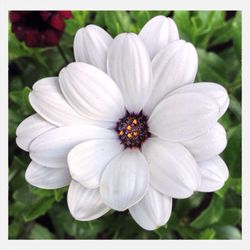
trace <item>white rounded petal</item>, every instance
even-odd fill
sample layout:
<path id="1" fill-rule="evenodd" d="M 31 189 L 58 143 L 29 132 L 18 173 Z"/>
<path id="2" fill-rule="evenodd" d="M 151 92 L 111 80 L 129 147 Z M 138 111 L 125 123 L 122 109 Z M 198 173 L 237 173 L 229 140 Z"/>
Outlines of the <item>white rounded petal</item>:
<path id="1" fill-rule="evenodd" d="M 78 62 L 79 63 L 72 63 L 60 71 L 59 80 L 62 91 L 64 95 L 70 104 L 82 115 L 90 119 L 102 121 L 111 121 L 115 122 L 124 115 L 125 110 L 124 109 L 123 99 L 121 93 L 119 89 L 112 79 L 106 74 L 97 68 L 87 64 Z"/>
<path id="2" fill-rule="evenodd" d="M 63 187 L 68 185 L 71 181 L 71 177 L 68 168 L 49 168 L 36 163 L 36 162 L 32 161 L 29 165 L 26 171 L 25 176 L 26 181 L 32 185 L 43 189 L 55 189 Z"/>
<path id="3" fill-rule="evenodd" d="M 226 89 L 222 86 L 216 83 L 204 82 L 201 82 L 193 84 L 189 84 L 178 89 L 171 93 L 169 94 L 172 95 L 178 93 L 199 93 L 204 94 L 214 99 L 214 100 L 217 104 L 219 108 L 219 114 L 218 119 L 225 113 L 229 105 L 229 97 Z"/>
<path id="4" fill-rule="evenodd" d="M 87 141 L 80 144 L 73 148 L 68 155 L 68 163 L 72 178 L 78 182 L 82 185 L 88 188 L 95 188 L 99 187 L 100 183 L 101 176 L 106 166 L 111 160 L 113 158 L 123 150 L 123 147 L 120 142 L 118 138 L 116 139 L 100 139 Z"/>
<path id="5" fill-rule="evenodd" d="M 199 168 L 201 175 L 201 183 L 197 190 L 197 191 L 204 192 L 213 192 L 218 190 L 222 187 L 229 176 L 229 172 L 227 167 L 225 163 L 220 156 L 216 156 L 206 161 L 199 162 Z"/>
<path id="6" fill-rule="evenodd" d="M 177 27 L 174 21 L 170 18 L 168 18 L 164 16 L 156 16 L 148 21 L 143 27 L 140 32 L 139 35 L 146 47 L 149 53 L 150 57 L 151 58 L 152 58 L 162 49 L 172 42 L 179 39 L 179 36 Z"/>
<path id="7" fill-rule="evenodd" d="M 210 128 L 216 124 L 219 111 L 218 106 L 214 100 L 208 96 L 196 93 L 181 93 L 166 98 L 155 108 L 148 121 L 149 128 L 150 132 L 156 135 L 161 138 L 166 139 L 170 141 L 181 141 L 189 140 L 208 132 Z"/>
<path id="8" fill-rule="evenodd" d="M 188 84 L 193 83 L 197 72 L 198 64 L 198 58 L 197 53 L 193 45 L 182 40 L 177 41 L 173 42 L 164 49 L 159 52 L 154 58 L 152 62 L 153 76 L 153 90 L 151 95 L 147 103 L 144 108 L 144 112 L 147 114 L 150 114 L 154 108 L 167 94 L 176 89 L 184 85 Z"/>
<path id="9" fill-rule="evenodd" d="M 142 151 L 149 165 L 150 171 L 150 181 L 152 186 L 156 189 L 162 193 L 171 197 L 178 198 L 186 198 L 192 195 L 195 190 L 197 189 L 200 184 L 200 176 L 198 168 L 196 162 L 192 156 L 185 147 L 180 144 L 176 143 L 170 143 L 162 140 L 158 138 L 149 138 L 142 146 Z"/>
<path id="10" fill-rule="evenodd" d="M 84 221 L 88 221 L 96 219 L 100 217 L 110 210 L 102 201 L 102 199 L 100 195 L 99 189 L 88 189 L 82 186 L 78 183 L 73 180 L 72 181 L 68 191 L 67 202 L 68 200 L 68 205 L 70 212 L 75 219 L 77 220 Z"/>
<path id="11" fill-rule="evenodd" d="M 67 126 L 58 128 L 45 133 L 37 138 L 31 143 L 30 148 L 30 157 L 34 160 L 40 164 L 48 167 L 57 168 L 62 168 L 67 166 L 67 156 L 70 150 L 77 145 L 85 141 L 93 139 L 108 139 L 117 138 L 117 133 L 103 128 L 91 126 L 83 125 L 81 126 Z"/>
<path id="12" fill-rule="evenodd" d="M 151 93 L 152 89 L 152 85 L 151 81 L 152 77 L 152 72 L 150 59 L 147 51 L 142 42 L 136 34 L 130 33 L 122 33 L 115 38 L 112 43 L 109 49 L 108 53 L 107 66 L 108 73 L 116 83 L 119 87 L 123 95 L 126 107 L 129 112 L 139 113 Z"/>
<path id="13" fill-rule="evenodd" d="M 17 145 L 21 148 L 26 151 L 29 151 L 29 148 L 30 144 L 35 138 L 48 131 L 56 128 L 57 127 L 53 125 L 46 121 L 40 116 L 37 114 L 33 114 L 21 122 L 17 128 L 16 133 L 17 136 L 16 141 Z"/>
<path id="14" fill-rule="evenodd" d="M 218 123 L 217 123 L 206 133 L 202 135 L 190 140 L 184 141 L 182 143 L 189 151 L 195 158 L 197 161 L 201 161 L 206 160 L 213 157 L 214 156 L 220 154 L 225 148 L 227 144 L 227 138 L 225 129 Z"/>
<path id="15" fill-rule="evenodd" d="M 78 124 L 84 122 L 84 118 L 79 115 L 68 103 L 64 97 L 60 89 L 58 79 L 57 77 L 47 77 L 49 78 L 44 78 L 38 81 L 33 85 L 33 89 L 29 95 L 29 100 L 32 106 L 38 114 L 42 116 L 46 120 L 57 126 Z"/>
<path id="16" fill-rule="evenodd" d="M 154 230 L 166 224 L 170 217 L 172 209 L 172 198 L 165 195 L 159 192 L 152 187 L 149 187 L 148 191 L 145 195 L 142 200 L 129 209 L 129 211 L 135 221 L 143 228 L 147 230 Z"/>
<path id="17" fill-rule="evenodd" d="M 98 26 L 94 25 L 89 25 L 85 27 L 78 30 L 75 36 L 74 41 L 74 50 L 75 60 L 78 62 L 82 62 L 90 64 L 100 69 L 106 73 L 107 67 L 107 51 L 113 39 L 106 31 Z"/>
<path id="18" fill-rule="evenodd" d="M 119 211 L 123 211 L 127 209 L 132 206 L 140 200 L 141 200 L 148 188 L 149 182 L 149 172 L 148 168 L 147 163 L 144 157 L 138 149 L 131 149 L 127 148 L 110 162 L 106 167 L 104 171 L 101 179 L 100 190 L 101 195 L 105 204 L 114 209 Z"/>

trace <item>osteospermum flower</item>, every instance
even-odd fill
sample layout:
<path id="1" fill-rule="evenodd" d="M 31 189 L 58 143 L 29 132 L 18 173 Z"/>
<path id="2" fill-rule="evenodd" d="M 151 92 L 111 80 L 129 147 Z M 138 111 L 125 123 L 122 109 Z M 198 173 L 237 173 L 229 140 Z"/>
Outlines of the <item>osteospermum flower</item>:
<path id="1" fill-rule="evenodd" d="M 121 33 L 114 39 L 100 27 L 90 25 L 78 31 L 75 38 L 74 49 L 77 62 L 73 63 L 62 69 L 58 77 L 45 78 L 35 83 L 29 97 L 30 103 L 37 113 L 24 120 L 17 129 L 17 144 L 23 149 L 30 152 L 31 162 L 26 172 L 26 180 L 34 186 L 49 189 L 59 188 L 69 184 L 68 199 L 69 210 L 75 219 L 84 221 L 96 219 L 111 209 L 122 211 L 128 209 L 135 221 L 144 229 L 152 230 L 166 223 L 170 217 L 172 206 L 172 198 L 180 199 L 190 197 L 195 191 L 210 192 L 220 189 L 228 177 L 228 169 L 219 154 L 223 151 L 227 143 L 225 129 L 217 122 L 228 107 L 229 100 L 226 90 L 216 83 L 193 83 L 197 70 L 198 59 L 196 51 L 192 44 L 179 39 L 177 28 L 171 19 L 159 16 L 149 21 L 138 35 L 131 33 Z"/>
<path id="2" fill-rule="evenodd" d="M 10 11 L 10 19 L 12 26 L 12 31 L 20 41 L 24 41 L 27 46 L 32 47 L 39 47 L 54 46 L 58 44 L 61 37 L 63 33 L 65 26 L 64 18 L 65 19 L 73 18 L 71 11 Z"/>

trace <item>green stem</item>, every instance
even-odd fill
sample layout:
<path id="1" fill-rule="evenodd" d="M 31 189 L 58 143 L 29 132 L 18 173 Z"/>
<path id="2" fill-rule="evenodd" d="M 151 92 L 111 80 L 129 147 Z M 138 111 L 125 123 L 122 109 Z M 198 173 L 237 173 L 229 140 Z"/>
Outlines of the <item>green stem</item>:
<path id="1" fill-rule="evenodd" d="M 228 92 L 230 93 L 234 91 L 236 89 L 240 87 L 241 87 L 241 82 L 238 81 L 234 84 L 233 84 L 227 88 Z"/>
<path id="2" fill-rule="evenodd" d="M 57 47 L 61 55 L 65 62 L 65 64 L 69 64 L 69 62 L 61 46 L 60 45 L 59 43 L 57 46 Z"/>

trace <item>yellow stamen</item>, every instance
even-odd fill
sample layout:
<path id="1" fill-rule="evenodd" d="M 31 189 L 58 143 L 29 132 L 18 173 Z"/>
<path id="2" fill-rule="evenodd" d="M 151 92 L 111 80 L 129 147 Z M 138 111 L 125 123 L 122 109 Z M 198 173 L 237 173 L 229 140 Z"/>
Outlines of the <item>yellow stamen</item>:
<path id="1" fill-rule="evenodd" d="M 137 124 L 137 120 L 135 118 L 133 121 L 133 124 L 137 125 L 135 124 Z"/>
<path id="2" fill-rule="evenodd" d="M 120 136 L 124 135 L 124 131 L 120 131 L 119 134 Z"/>
<path id="3" fill-rule="evenodd" d="M 132 128 L 129 124 L 127 127 L 127 130 L 131 130 Z"/>
<path id="4" fill-rule="evenodd" d="M 136 136 L 138 135 L 138 132 L 133 132 L 133 135 Z"/>
<path id="5" fill-rule="evenodd" d="M 132 136 L 132 134 L 128 133 L 127 136 L 129 138 L 133 137 Z"/>

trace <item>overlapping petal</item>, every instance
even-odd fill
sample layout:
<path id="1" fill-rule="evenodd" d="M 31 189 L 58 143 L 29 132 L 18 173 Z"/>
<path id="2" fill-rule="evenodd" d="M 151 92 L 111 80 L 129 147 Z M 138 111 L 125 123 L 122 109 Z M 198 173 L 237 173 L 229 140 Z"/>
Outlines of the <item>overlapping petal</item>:
<path id="1" fill-rule="evenodd" d="M 153 90 L 151 95 L 148 101 L 143 110 L 146 114 L 150 114 L 155 107 L 163 98 L 165 96 L 172 91 L 184 85 L 188 84 L 193 83 L 197 72 L 198 62 L 198 58 L 197 53 L 193 45 L 182 40 L 177 41 L 173 42 L 164 49 L 159 52 L 154 58 L 152 62 L 153 74 Z"/>
<path id="2" fill-rule="evenodd" d="M 147 163 L 144 157 L 138 149 L 130 149 L 128 148 L 121 153 L 110 162 L 107 166 L 104 171 L 101 179 L 100 190 L 101 195 L 105 204 L 114 209 L 119 211 L 123 211 L 129 208 L 142 199 L 148 188 L 149 182 L 149 171 Z"/>
<path id="3" fill-rule="evenodd" d="M 222 86 L 218 84 L 209 82 L 201 82 L 193 84 L 189 84 L 178 89 L 171 93 L 169 94 L 172 95 L 179 93 L 198 93 L 206 95 L 212 98 L 217 105 L 218 105 L 219 109 L 218 119 L 224 114 L 227 109 L 229 105 L 229 97 L 227 92 L 225 88 Z"/>
<path id="4" fill-rule="evenodd" d="M 45 120 L 40 116 L 37 114 L 33 114 L 22 121 L 17 128 L 16 133 L 17 137 L 16 138 L 16 142 L 19 147 L 26 151 L 29 151 L 29 147 L 31 143 L 35 138 L 48 131 L 56 128 L 57 127 L 53 125 Z"/>
<path id="5" fill-rule="evenodd" d="M 75 180 L 85 187 L 90 188 L 95 188 L 99 187 L 100 183 L 101 176 L 106 166 L 111 160 L 113 158 L 117 155 L 123 150 L 123 146 L 120 142 L 118 138 L 116 139 L 100 139 L 87 141 L 80 144 L 73 148 L 70 152 L 68 156 L 68 163 L 72 177 Z"/>
<path id="6" fill-rule="evenodd" d="M 217 156 L 214 157 L 209 159 L 205 161 L 199 162 L 199 168 L 201 175 L 201 181 L 200 185 L 197 190 L 197 191 L 204 192 L 213 192 L 218 190 L 222 187 L 229 176 L 229 172 L 227 167 L 225 163 L 222 159 L 221 157 Z"/>
<path id="7" fill-rule="evenodd" d="M 40 188 L 47 189 L 55 189 L 63 187 L 68 185 L 71 181 L 71 177 L 68 168 L 48 168 L 50 167 L 43 166 L 33 161 L 29 164 L 29 165 L 26 171 L 25 176 L 26 181 L 30 183 L 32 185 Z"/>
<path id="8" fill-rule="evenodd" d="M 60 71 L 59 80 L 62 91 L 64 95 L 70 104 L 83 116 L 93 120 L 102 121 L 110 121 L 115 122 L 124 115 L 125 110 L 124 109 L 123 99 L 121 93 L 119 89 L 112 79 L 106 74 L 97 68 L 87 64 L 78 62 L 79 63 L 72 63 Z"/>
<path id="9" fill-rule="evenodd" d="M 192 195 L 195 190 L 199 187 L 200 183 L 200 175 L 198 167 L 195 160 L 185 147 L 180 144 L 176 143 L 170 143 L 157 138 L 150 138 L 142 145 L 142 151 L 149 165 L 150 171 L 150 181 L 152 186 L 159 191 L 164 194 L 174 198 L 186 198 Z"/>
<path id="10" fill-rule="evenodd" d="M 107 71 L 107 52 L 110 45 L 113 39 L 105 30 L 98 26 L 94 25 L 87 25 L 87 26 L 78 30 L 75 36 L 74 41 L 74 50 L 75 60 L 78 62 L 82 62 L 90 64 L 100 69 L 105 72 Z"/>
<path id="11" fill-rule="evenodd" d="M 155 108 L 148 121 L 150 132 L 156 135 L 161 138 L 171 141 L 183 141 L 193 139 L 198 136 L 200 136 L 209 131 L 210 128 L 216 124 L 219 112 L 219 108 L 212 98 L 202 94 L 196 93 L 179 93 L 166 98 Z"/>
<path id="12" fill-rule="evenodd" d="M 149 188 L 143 199 L 129 209 L 129 211 L 135 221 L 143 228 L 147 230 L 154 230 L 161 226 L 162 226 L 167 223 L 168 219 L 170 218 L 172 207 L 172 198 L 169 197 L 159 192 L 152 187 L 149 187 Z"/>
<path id="13" fill-rule="evenodd" d="M 110 139 L 118 137 L 114 131 L 113 131 L 98 127 L 85 125 L 80 126 L 67 126 L 58 128 L 45 133 L 37 138 L 31 143 L 30 148 L 30 157 L 38 163 L 45 166 L 55 168 L 62 168 L 67 166 L 67 156 L 70 150 L 77 145 L 85 141 L 93 139 Z"/>
<path id="14" fill-rule="evenodd" d="M 195 158 L 198 161 L 203 161 L 213 157 L 220 154 L 225 148 L 227 144 L 227 141 L 226 132 L 222 125 L 218 123 L 213 127 L 206 133 L 202 135 L 190 140 L 184 141 L 182 143 L 190 152 Z"/>
<path id="15" fill-rule="evenodd" d="M 84 118 L 79 115 L 67 102 L 62 93 L 59 86 L 58 77 L 47 77 L 49 78 L 44 78 L 38 81 L 33 85 L 33 89 L 29 96 L 29 100 L 32 106 L 38 114 L 51 123 L 57 126 L 78 124 L 81 123 L 85 123 Z"/>
<path id="16" fill-rule="evenodd" d="M 151 59 L 162 49 L 172 42 L 179 39 L 179 36 L 177 27 L 174 21 L 170 18 L 168 18 L 164 16 L 156 16 L 148 21 L 143 27 L 140 32 L 139 35 L 146 47 L 148 51 L 151 58 Z"/>
<path id="17" fill-rule="evenodd" d="M 130 33 L 122 33 L 117 36 L 113 41 L 108 52 L 107 64 L 108 68 L 107 67 L 108 73 L 117 84 L 122 92 L 127 110 L 131 112 L 139 113 L 146 101 L 147 101 L 152 90 L 152 72 L 150 60 L 148 53 L 145 47 L 141 41 L 136 34 Z"/>
<path id="18" fill-rule="evenodd" d="M 100 195 L 99 189 L 88 189 L 82 186 L 78 183 L 76 181 L 72 180 L 68 192 L 67 200 L 68 202 L 68 206 L 71 213 L 74 218 L 81 221 L 88 221 L 96 219 L 100 217 L 110 210 L 110 208 L 109 208 L 104 204 Z"/>

